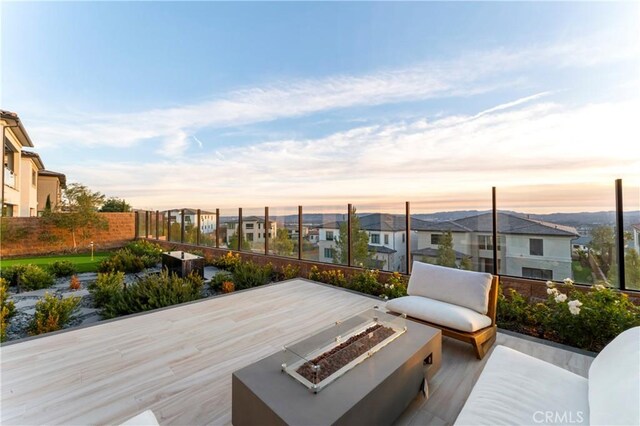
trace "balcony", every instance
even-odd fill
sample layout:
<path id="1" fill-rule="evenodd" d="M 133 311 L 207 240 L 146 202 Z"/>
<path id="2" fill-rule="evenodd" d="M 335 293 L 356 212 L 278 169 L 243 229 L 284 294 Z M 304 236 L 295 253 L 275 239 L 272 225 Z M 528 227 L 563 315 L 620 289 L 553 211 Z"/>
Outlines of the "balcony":
<path id="1" fill-rule="evenodd" d="M 147 409 L 153 410 L 160 424 L 231 424 L 231 373 L 279 350 L 282 346 L 340 319 L 379 304 L 380 300 L 329 286 L 296 279 L 233 294 L 99 324 L 85 328 L 53 334 L 4 346 L 0 350 L 2 366 L 2 424 L 117 424 Z M 429 399 L 418 396 L 395 423 L 402 425 L 449 424 L 454 422 L 488 358 L 479 362 L 466 344 L 443 338 L 443 366 L 431 381 Z M 497 343 L 512 347 L 586 377 L 592 357 L 499 332 Z"/>
<path id="2" fill-rule="evenodd" d="M 16 179 L 15 175 L 13 171 L 5 167 L 4 170 L 4 185 L 9 186 L 7 187 L 15 188 L 16 186 Z"/>

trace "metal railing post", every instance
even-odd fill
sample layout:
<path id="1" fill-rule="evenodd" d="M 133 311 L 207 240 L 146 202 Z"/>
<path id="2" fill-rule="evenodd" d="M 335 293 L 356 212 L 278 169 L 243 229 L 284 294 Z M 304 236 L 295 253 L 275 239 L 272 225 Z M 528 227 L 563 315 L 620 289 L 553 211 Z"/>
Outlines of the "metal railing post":
<path id="1" fill-rule="evenodd" d="M 167 213 L 167 241 L 171 241 L 171 210 L 168 210 Z"/>
<path id="2" fill-rule="evenodd" d="M 493 275 L 497 276 L 499 274 L 498 261 L 498 255 L 497 251 L 498 243 L 498 231 L 497 227 L 498 221 L 497 208 L 496 187 L 492 187 L 492 236 L 493 242 L 492 246 L 493 262 Z"/>
<path id="3" fill-rule="evenodd" d="M 267 255 L 269 254 L 269 232 L 270 228 L 269 213 L 269 207 L 265 206 L 265 219 L 264 240 L 265 240 L 264 247 L 264 254 Z"/>
<path id="4" fill-rule="evenodd" d="M 160 224 L 159 216 L 159 212 L 160 211 L 156 210 L 155 215 L 156 215 L 155 228 L 155 232 L 156 240 L 159 240 L 159 222 Z"/>
<path id="5" fill-rule="evenodd" d="M 139 238 L 139 212 L 137 211 L 135 211 L 134 221 L 135 231 L 135 237 L 136 239 Z"/>
<path id="6" fill-rule="evenodd" d="M 242 226 L 243 224 L 242 215 L 242 208 L 239 208 L 239 212 L 238 229 L 237 234 L 238 238 L 237 251 L 241 251 L 242 246 L 243 234 Z"/>
<path id="7" fill-rule="evenodd" d="M 623 201 L 623 194 L 622 179 L 616 179 L 615 182 L 616 217 L 616 244 L 617 254 L 618 280 L 621 291 L 626 289 L 625 264 L 624 239 L 624 221 L 623 210 L 624 206 Z"/>
<path id="8" fill-rule="evenodd" d="M 352 266 L 352 249 L 351 245 L 352 241 L 352 221 L 351 217 L 352 213 L 352 204 L 348 204 L 347 228 L 347 266 Z"/>
<path id="9" fill-rule="evenodd" d="M 184 244 L 185 234 L 185 209 L 182 209 L 181 212 L 181 222 L 180 241 L 183 245 Z"/>
<path id="10" fill-rule="evenodd" d="M 298 207 L 298 259 L 301 260 L 302 258 L 302 240 L 303 218 L 303 208 L 300 204 Z"/>
<path id="11" fill-rule="evenodd" d="M 219 235 L 220 217 L 220 213 L 219 208 L 216 208 L 216 220 L 215 239 L 215 247 L 218 248 L 219 248 Z"/>
<path id="12" fill-rule="evenodd" d="M 197 209 L 197 221 L 196 240 L 196 245 L 200 246 L 200 238 L 201 238 L 200 234 L 201 222 L 201 209 Z"/>
<path id="13" fill-rule="evenodd" d="M 406 273 L 409 274 L 411 273 L 411 265 L 412 267 L 411 258 L 411 224 L 410 207 L 410 203 L 411 202 L 407 201 L 405 206 L 406 222 L 406 236 L 405 240 L 406 246 Z"/>
<path id="14" fill-rule="evenodd" d="M 150 229 L 149 228 L 150 211 L 145 211 L 145 238 L 148 238 Z"/>

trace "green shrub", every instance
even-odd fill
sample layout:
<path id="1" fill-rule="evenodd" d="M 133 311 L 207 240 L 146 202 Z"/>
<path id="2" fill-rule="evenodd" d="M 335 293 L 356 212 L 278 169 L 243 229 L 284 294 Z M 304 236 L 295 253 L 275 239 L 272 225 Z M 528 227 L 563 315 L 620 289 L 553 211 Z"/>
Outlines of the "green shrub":
<path id="1" fill-rule="evenodd" d="M 34 290 L 51 287 L 55 281 L 53 274 L 49 272 L 49 271 L 38 266 L 29 264 L 25 268 L 19 275 L 19 282 L 22 290 Z"/>
<path id="2" fill-rule="evenodd" d="M 104 273 L 121 271 L 119 272 L 134 273 L 140 272 L 145 269 L 150 262 L 152 267 L 154 264 L 152 259 L 145 256 L 139 256 L 135 254 L 128 249 L 124 248 L 113 253 L 99 264 L 98 271 Z"/>
<path id="3" fill-rule="evenodd" d="M 75 265 L 71 262 L 66 260 L 62 260 L 60 261 L 56 261 L 49 265 L 50 271 L 57 277 L 65 277 L 73 275 L 77 273 L 77 269 Z"/>
<path id="4" fill-rule="evenodd" d="M 23 272 L 26 270 L 28 265 L 21 264 L 17 264 L 7 267 L 3 267 L 0 271 L 0 277 L 5 280 L 8 285 L 15 286 L 18 284 L 18 281 Z"/>
<path id="5" fill-rule="evenodd" d="M 309 275 L 309 279 L 333 285 L 340 287 L 348 287 L 348 281 L 342 271 L 337 269 L 336 270 L 320 271 L 316 266 L 312 266 Z"/>
<path id="6" fill-rule="evenodd" d="M 264 266 L 258 265 L 250 261 L 245 262 L 239 262 L 235 267 L 232 273 L 233 277 L 233 281 L 235 285 L 235 289 L 238 290 L 264 285 L 272 281 L 273 275 L 273 267 L 271 264 Z"/>
<path id="7" fill-rule="evenodd" d="M 536 326 L 536 312 L 539 308 L 529 303 L 529 301 L 514 289 L 509 289 L 509 298 L 505 296 L 503 290 L 499 289 L 497 305 L 497 323 L 499 327 L 520 332 L 529 332 L 531 335 Z"/>
<path id="8" fill-rule="evenodd" d="M 349 284 L 349 288 L 359 292 L 373 295 L 378 296 L 382 295 L 383 286 L 378 282 L 378 278 L 379 272 L 376 270 L 369 270 L 367 269 L 354 275 L 353 276 Z"/>
<path id="9" fill-rule="evenodd" d="M 96 307 L 101 308 L 114 299 L 115 295 L 123 291 L 125 274 L 122 272 L 112 272 L 110 273 L 104 273 L 98 274 L 97 280 L 88 286 L 90 292 L 93 297 L 94 301 Z"/>
<path id="10" fill-rule="evenodd" d="M 127 244 L 124 248 L 132 253 L 137 256 L 145 258 L 145 264 L 148 267 L 152 267 L 161 262 L 161 256 L 163 251 L 162 247 L 157 244 L 150 242 L 146 240 L 137 240 Z"/>
<path id="11" fill-rule="evenodd" d="M 48 293 L 46 293 L 44 298 L 38 301 L 36 304 L 34 317 L 28 327 L 30 334 L 36 335 L 62 329 L 72 318 L 72 316 L 79 304 L 81 297 L 71 297 L 64 299 L 60 299 Z"/>
<path id="12" fill-rule="evenodd" d="M 300 267 L 289 264 L 285 265 L 287 266 L 283 266 L 281 271 L 282 279 L 285 280 L 296 278 L 300 276 Z"/>
<path id="13" fill-rule="evenodd" d="M 241 263 L 241 259 L 238 253 L 234 254 L 234 253 L 230 251 L 224 255 L 217 258 L 213 260 L 213 265 L 221 269 L 227 270 L 233 272 L 237 266 Z"/>
<path id="14" fill-rule="evenodd" d="M 391 299 L 399 297 L 407 296 L 407 286 L 408 284 L 407 279 L 398 272 L 394 272 L 392 275 L 382 287 L 380 296 L 386 299 Z"/>
<path id="15" fill-rule="evenodd" d="M 217 292 L 222 291 L 222 283 L 226 281 L 232 281 L 233 279 L 232 273 L 225 271 L 221 271 L 214 275 L 209 284 L 210 289 Z"/>
<path id="16" fill-rule="evenodd" d="M 180 278 L 173 274 L 169 275 L 166 269 L 158 274 L 152 274 L 140 279 L 135 283 L 124 287 L 122 291 L 114 294 L 112 299 L 103 306 L 102 315 L 107 318 L 111 318 L 123 315 L 151 310 L 186 302 L 196 300 L 202 297 L 203 279 L 196 275 L 191 275 L 186 278 Z"/>
<path id="17" fill-rule="evenodd" d="M 15 307 L 13 301 L 8 301 L 8 285 L 5 279 L 0 278 L 0 342 L 3 342 L 6 338 L 6 332 L 9 319 L 14 316 L 15 312 Z"/>

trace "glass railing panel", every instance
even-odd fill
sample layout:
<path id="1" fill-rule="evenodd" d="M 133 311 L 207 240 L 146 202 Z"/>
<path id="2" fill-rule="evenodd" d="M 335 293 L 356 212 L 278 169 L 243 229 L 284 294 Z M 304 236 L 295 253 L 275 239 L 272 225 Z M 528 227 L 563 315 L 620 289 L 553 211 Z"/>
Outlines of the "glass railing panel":
<path id="1" fill-rule="evenodd" d="M 159 223 L 158 230 L 159 228 L 158 239 L 161 240 L 166 240 L 167 238 L 167 228 L 168 224 L 167 222 L 168 216 L 167 211 L 163 211 L 159 212 Z"/>
<path id="2" fill-rule="evenodd" d="M 405 272 L 407 259 L 406 228 L 406 209 L 404 203 L 375 203 L 354 205 L 351 216 L 351 236 L 352 266 L 396 272 Z"/>
<path id="3" fill-rule="evenodd" d="M 411 260 L 459 269 L 494 273 L 492 203 L 490 187 L 486 192 L 480 192 L 425 196 L 425 201 L 411 201 Z M 501 254 L 501 245 L 498 243 L 498 258 Z"/>
<path id="4" fill-rule="evenodd" d="M 182 221 L 181 216 L 181 209 L 173 209 L 169 211 L 168 225 L 169 227 L 169 236 L 168 240 L 172 242 L 181 243 L 181 225 Z"/>
<path id="5" fill-rule="evenodd" d="M 158 238 L 157 237 L 157 233 L 156 224 L 157 223 L 156 216 L 156 212 L 154 211 L 150 211 L 149 214 L 149 233 L 148 237 L 154 239 Z"/>
<path id="6" fill-rule="evenodd" d="M 140 237 L 144 238 L 146 233 L 146 211 L 144 210 L 139 210 L 137 211 L 138 221 L 137 226 L 137 230 L 136 234 Z"/>
<path id="7" fill-rule="evenodd" d="M 501 274 L 534 279 L 560 281 L 569 278 L 580 284 L 591 284 L 605 281 L 616 288 L 619 284 L 613 266 L 615 262 L 615 195 L 613 181 L 579 185 L 553 185 L 498 188 L 498 221 L 499 237 L 502 248 L 499 265 Z"/>
<path id="8" fill-rule="evenodd" d="M 272 236 L 269 240 L 269 254 L 279 256 L 294 258 L 298 259 L 299 230 L 298 207 L 270 207 L 269 212 L 269 219 L 271 223 L 271 229 Z M 318 240 L 310 241 L 309 227 L 303 227 L 302 237 L 303 247 L 316 245 Z M 317 229 L 314 235 L 317 235 Z"/>
<path id="9" fill-rule="evenodd" d="M 216 230 L 217 226 L 215 209 L 201 209 L 200 216 L 200 245 L 208 247 L 216 247 L 216 242 L 215 240 L 216 236 Z"/>
<path id="10" fill-rule="evenodd" d="M 626 178 L 623 182 L 623 212 L 624 224 L 625 246 L 625 285 L 626 289 L 640 291 L 640 182 L 634 181 Z"/>
<path id="11" fill-rule="evenodd" d="M 303 259 L 308 260 L 345 265 L 347 264 L 347 242 L 346 238 L 347 232 L 347 205 L 340 205 L 338 206 L 308 206 L 303 207 L 303 234 L 307 229 L 308 241 L 306 244 L 303 240 L 302 255 Z"/>
<path id="12" fill-rule="evenodd" d="M 266 229 L 265 211 L 264 207 L 260 208 L 243 208 L 242 227 L 242 232 L 244 237 L 244 241 L 241 248 L 244 251 L 248 251 L 261 254 L 265 254 L 265 239 L 268 237 L 273 238 L 273 223 L 271 226 L 272 229 Z"/>
<path id="13" fill-rule="evenodd" d="M 198 230 L 198 220 L 197 209 L 188 208 L 180 212 L 180 220 L 184 220 L 184 242 L 191 244 L 196 244 L 198 236 L 197 234 Z"/>
<path id="14" fill-rule="evenodd" d="M 220 227 L 219 231 L 220 245 L 221 248 L 228 248 L 232 250 L 238 250 L 238 244 L 239 240 L 238 233 L 239 218 L 238 213 L 238 209 L 232 209 L 220 209 Z"/>

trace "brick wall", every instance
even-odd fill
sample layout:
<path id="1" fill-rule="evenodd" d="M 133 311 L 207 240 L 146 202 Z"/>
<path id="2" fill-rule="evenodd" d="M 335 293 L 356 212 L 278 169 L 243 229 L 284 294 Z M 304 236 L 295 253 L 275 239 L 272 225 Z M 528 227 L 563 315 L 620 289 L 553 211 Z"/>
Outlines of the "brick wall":
<path id="1" fill-rule="evenodd" d="M 73 249 L 71 233 L 43 223 L 42 219 L 35 217 L 6 217 L 1 219 L 3 223 L 0 250 L 0 256 L 4 258 L 67 252 Z M 122 246 L 135 238 L 135 220 L 134 213 L 100 213 L 108 222 L 108 229 L 92 231 L 90 235 L 76 235 L 77 248 L 79 252 L 85 252 L 90 250 L 89 245 L 93 240 L 95 252 Z"/>

